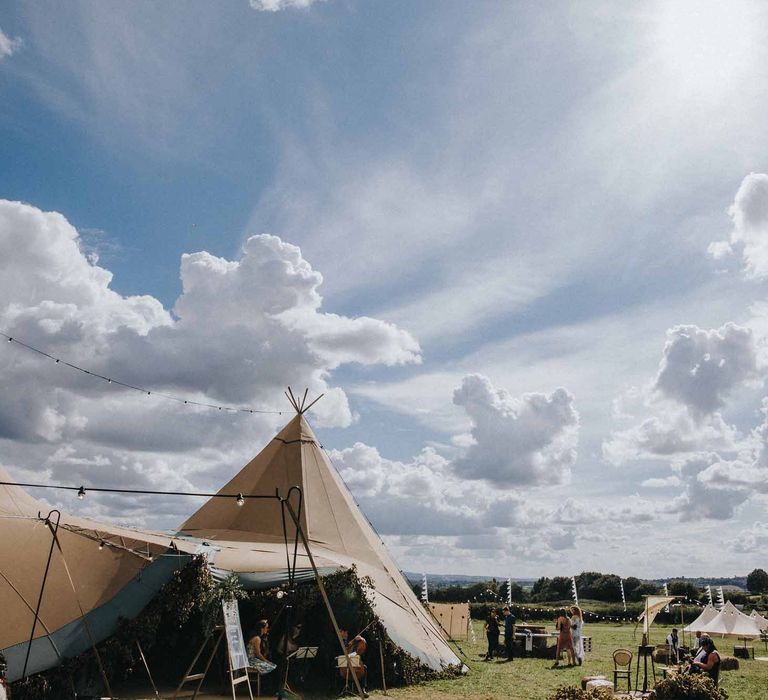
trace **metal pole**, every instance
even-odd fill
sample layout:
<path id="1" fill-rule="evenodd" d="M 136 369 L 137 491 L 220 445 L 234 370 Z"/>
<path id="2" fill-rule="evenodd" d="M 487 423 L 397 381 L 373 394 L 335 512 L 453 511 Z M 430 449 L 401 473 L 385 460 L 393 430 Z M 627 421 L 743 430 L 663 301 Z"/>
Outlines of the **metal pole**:
<path id="1" fill-rule="evenodd" d="M 382 679 L 382 686 L 384 695 L 388 695 L 387 690 L 386 683 L 385 670 L 383 650 L 384 644 L 384 630 L 383 625 L 380 624 L 378 625 L 379 629 L 379 652 L 381 669 Z"/>
<path id="2" fill-rule="evenodd" d="M 155 684 L 147 662 L 142 648 L 139 641 L 136 639 L 136 643 L 141 659 L 146 671 L 156 697 L 159 699 L 160 697 L 159 693 Z"/>
<path id="3" fill-rule="evenodd" d="M 52 538 L 40 591 L 36 607 L 34 613 L 34 618 L 27 648 L 22 676 L 26 680 L 28 664 L 37 623 L 39 618 L 39 613 L 48 576 L 53 552 L 56 542 L 56 533 L 58 529 L 61 515 L 60 511 L 54 509 L 49 512 L 45 519 L 45 523 L 52 532 Z M 55 526 L 51 526 L 51 517 L 56 514 Z"/>
<path id="4" fill-rule="evenodd" d="M 347 662 L 347 678 L 351 675 L 358 693 L 361 698 L 365 697 L 364 693 L 359 680 L 352 667 L 350 657 L 342 638 L 338 624 L 334 614 L 321 577 L 317 568 L 306 537 L 301 527 L 300 522 L 295 513 L 291 505 L 287 500 L 283 500 L 286 509 L 297 529 L 297 533 L 301 539 L 313 570 L 320 593 L 326 608 L 338 641 Z"/>

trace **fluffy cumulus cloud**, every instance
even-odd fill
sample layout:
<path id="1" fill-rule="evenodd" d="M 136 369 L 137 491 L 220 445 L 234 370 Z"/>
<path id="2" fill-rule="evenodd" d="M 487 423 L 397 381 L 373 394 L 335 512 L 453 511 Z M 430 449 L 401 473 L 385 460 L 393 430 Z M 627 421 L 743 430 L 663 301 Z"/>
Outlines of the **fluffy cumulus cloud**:
<path id="1" fill-rule="evenodd" d="M 276 12 L 282 10 L 292 8 L 298 9 L 310 7 L 316 0 L 249 0 L 250 6 L 254 9 L 260 11 Z"/>
<path id="2" fill-rule="evenodd" d="M 505 389 L 496 389 L 486 377 L 479 375 L 468 375 L 453 394 L 453 403 L 465 409 L 472 423 L 471 433 L 472 441 L 461 456 L 453 462 L 454 471 L 463 478 L 485 480 L 503 488 L 512 488 L 517 486 L 566 483 L 569 479 L 571 467 L 576 459 L 579 418 L 574 406 L 574 397 L 562 387 L 549 394 L 531 393 L 514 398 Z"/>
<path id="3" fill-rule="evenodd" d="M 216 405 L 260 408 L 283 407 L 280 398 L 286 385 L 309 387 L 311 395 L 326 393 L 314 416 L 320 425 L 345 426 L 353 419 L 345 393 L 331 383 L 330 372 L 343 363 L 392 364 L 420 361 L 419 347 L 413 337 L 389 323 L 370 318 L 350 318 L 321 312 L 320 276 L 302 256 L 298 248 L 268 234 L 250 237 L 237 260 L 227 260 L 202 252 L 183 256 L 181 263 L 182 292 L 171 313 L 151 296 L 122 296 L 110 288 L 112 274 L 85 255 L 77 232 L 62 215 L 16 202 L 0 201 L 0 329 L 12 337 L 103 375 L 159 393 L 181 396 Z M 284 417 L 186 407 L 159 397 L 126 391 L 25 350 L 14 343 L 3 343 L 4 363 L 0 377 L 0 391 L 14 399 L 0 403 L 0 440 L 3 444 L 3 461 L 17 471 L 33 465 L 59 480 L 105 481 L 125 483 L 188 486 L 202 478 L 212 486 L 241 466 Z"/>
<path id="4" fill-rule="evenodd" d="M 669 512 L 678 513 L 682 520 L 692 520 L 705 519 L 726 520 L 732 518 L 737 508 L 748 500 L 752 494 L 752 490 L 745 485 L 729 481 L 728 475 L 735 475 L 743 472 L 746 465 L 737 461 L 725 461 L 717 454 L 711 453 L 692 457 L 675 464 L 673 468 L 677 473 L 684 485 L 684 492 L 672 501 L 668 508 Z"/>
<path id="5" fill-rule="evenodd" d="M 651 416 L 624 430 L 615 431 L 603 444 L 603 455 L 606 460 L 615 465 L 620 465 L 633 459 L 670 457 L 693 453 L 703 450 L 734 450 L 738 443 L 739 435 L 735 428 L 723 420 L 719 412 L 695 421 L 687 410 L 676 407 L 657 407 L 658 415 Z"/>
<path id="6" fill-rule="evenodd" d="M 496 489 L 481 482 L 470 483 L 457 477 L 448 458 L 427 447 L 412 459 L 403 462 L 385 458 L 373 446 L 357 443 L 350 448 L 330 451 L 331 459 L 367 516 L 397 556 L 434 568 L 451 569 L 461 557 L 470 557 L 475 561 L 487 559 L 492 570 L 497 571 L 515 559 L 531 562 L 555 562 L 560 551 L 573 549 L 585 533 L 581 527 L 598 519 L 617 518 L 619 522 L 631 522 L 626 513 L 617 510 L 592 512 L 589 518 L 568 521 L 554 518 L 549 508 L 533 503 L 520 494 Z M 568 499 L 571 510 L 578 512 L 589 512 L 585 504 Z M 634 512 L 635 504 L 626 506 Z"/>
<path id="7" fill-rule="evenodd" d="M 22 45 L 22 41 L 19 37 L 12 38 L 5 34 L 0 27 L 0 60 L 6 57 L 13 55 Z"/>
<path id="8" fill-rule="evenodd" d="M 357 442 L 353 447 L 330 452 L 333 462 L 371 520 L 383 535 L 465 535 L 486 533 L 496 527 L 506 528 L 521 523 L 521 498 L 508 494 L 499 494 L 486 487 L 470 486 L 453 475 L 449 461 L 429 446 L 408 462 L 393 461 L 382 457 L 376 448 Z"/>
<path id="9" fill-rule="evenodd" d="M 759 359 L 754 330 L 730 323 L 716 329 L 703 329 L 693 325 L 679 325 L 668 330 L 658 372 L 652 384 L 641 389 L 633 388 L 614 402 L 614 417 L 631 425 L 614 431 L 603 443 L 603 455 L 606 460 L 617 465 L 633 459 L 679 457 L 705 451 L 729 452 L 738 449 L 742 438 L 737 430 L 724 419 L 720 411 L 734 391 L 748 384 L 756 384 L 764 373 L 764 361 Z"/>
<path id="10" fill-rule="evenodd" d="M 691 325 L 674 327 L 668 331 L 659 370 L 654 382 L 642 391 L 633 390 L 626 395 L 630 401 L 619 401 L 622 410 L 613 412 L 617 420 L 637 421 L 637 413 L 650 413 L 625 429 L 617 430 L 603 443 L 603 458 L 617 466 L 633 460 L 667 460 L 671 469 L 669 475 L 645 479 L 640 485 L 647 489 L 672 490 L 679 494 L 670 501 L 658 504 L 658 513 L 675 514 L 683 520 L 707 519 L 724 520 L 731 519 L 742 505 L 768 491 L 768 420 L 747 434 L 742 434 L 726 421 L 720 411 L 735 390 L 760 378 L 764 372 L 763 362 L 759 360 L 753 330 L 728 323 L 718 329 L 706 330 Z M 624 405 L 639 397 L 642 401 L 631 410 Z M 763 412 L 768 417 L 768 404 L 764 403 Z"/>
<path id="11" fill-rule="evenodd" d="M 709 414 L 722 407 L 725 399 L 734 388 L 757 376 L 758 370 L 755 343 L 751 329 L 740 327 L 731 322 L 718 329 L 705 330 L 693 325 L 675 326 L 668 331 L 659 372 L 656 378 L 655 387 L 660 393 L 686 406 L 697 416 Z"/>
<path id="12" fill-rule="evenodd" d="M 733 220 L 733 229 L 729 241 L 717 241 L 709 245 L 709 254 L 718 261 L 733 257 L 742 261 L 749 276 L 757 278 L 765 278 L 768 274 L 768 174 L 760 173 L 751 173 L 744 178 L 737 192 L 729 212 Z"/>
<path id="13" fill-rule="evenodd" d="M 760 522 L 753 524 L 752 528 L 740 534 L 740 537 L 734 540 L 731 548 L 738 553 L 749 553 L 764 552 L 768 550 L 768 524 Z"/>

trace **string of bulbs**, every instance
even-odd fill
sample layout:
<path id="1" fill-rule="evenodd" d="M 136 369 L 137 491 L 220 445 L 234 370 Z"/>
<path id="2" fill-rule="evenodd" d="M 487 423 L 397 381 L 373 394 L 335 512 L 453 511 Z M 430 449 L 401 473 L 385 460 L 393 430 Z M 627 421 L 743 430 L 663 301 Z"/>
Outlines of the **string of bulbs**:
<path id="1" fill-rule="evenodd" d="M 177 403 L 232 413 L 267 414 L 282 415 L 283 411 L 268 409 L 258 409 L 246 407 L 236 407 L 213 404 L 151 390 L 147 388 L 137 386 L 103 375 L 61 358 L 56 357 L 15 337 L 0 331 L 0 337 L 5 338 L 8 343 L 12 343 L 34 353 L 54 361 L 56 364 L 60 364 L 106 383 L 144 394 L 148 396 L 154 395 Z"/>
<path id="2" fill-rule="evenodd" d="M 126 489 L 106 487 L 90 487 L 86 489 L 84 485 L 77 486 L 46 484 L 5 481 L 0 481 L 0 486 L 14 486 L 26 488 L 56 489 L 76 492 L 76 498 L 81 501 L 85 499 L 88 492 L 140 495 L 156 495 L 213 498 L 234 499 L 238 507 L 244 506 L 247 500 L 281 500 L 276 490 L 275 494 L 245 494 L 241 492 L 234 494 L 150 490 L 146 489 Z"/>

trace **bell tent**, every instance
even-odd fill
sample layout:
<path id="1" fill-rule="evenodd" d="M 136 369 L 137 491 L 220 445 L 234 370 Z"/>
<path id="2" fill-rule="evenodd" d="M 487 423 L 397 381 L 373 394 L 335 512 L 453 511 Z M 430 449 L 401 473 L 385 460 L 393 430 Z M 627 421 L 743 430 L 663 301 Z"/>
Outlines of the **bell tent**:
<path id="1" fill-rule="evenodd" d="M 761 615 L 755 610 L 753 609 L 750 616 L 756 623 L 759 629 L 764 632 L 768 632 L 768 619 Z"/>
<path id="2" fill-rule="evenodd" d="M 700 631 L 705 632 L 711 636 L 730 637 L 756 637 L 760 636 L 760 630 L 755 620 L 749 616 L 741 613 L 729 600 L 720 612 L 708 623 Z"/>
<path id="3" fill-rule="evenodd" d="M 720 613 L 713 605 L 706 605 L 697 618 L 684 628 L 684 632 L 693 633 L 703 631 L 705 626 L 715 618 Z"/>

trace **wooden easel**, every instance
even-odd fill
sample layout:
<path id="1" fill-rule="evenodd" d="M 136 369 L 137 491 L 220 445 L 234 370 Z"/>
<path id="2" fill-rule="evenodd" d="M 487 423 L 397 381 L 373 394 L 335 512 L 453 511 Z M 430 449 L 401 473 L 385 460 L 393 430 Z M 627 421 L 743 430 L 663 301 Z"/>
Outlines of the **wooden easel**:
<path id="1" fill-rule="evenodd" d="M 197 696 L 207 675 L 211 665 L 221 644 L 225 637 L 226 632 L 225 625 L 221 624 L 216 626 L 213 632 L 206 637 L 192 661 L 172 698 L 177 698 L 184 685 L 192 682 L 198 681 L 191 697 L 194 700 Z M 231 656 L 228 647 L 225 641 L 230 687 L 233 700 L 236 700 L 237 688 L 241 683 L 245 683 L 250 700 L 254 698 L 247 669 L 233 669 Z M 215 641 L 202 671 L 193 672 L 206 647 L 215 637 Z M 236 675 L 239 671 L 243 675 Z"/>

